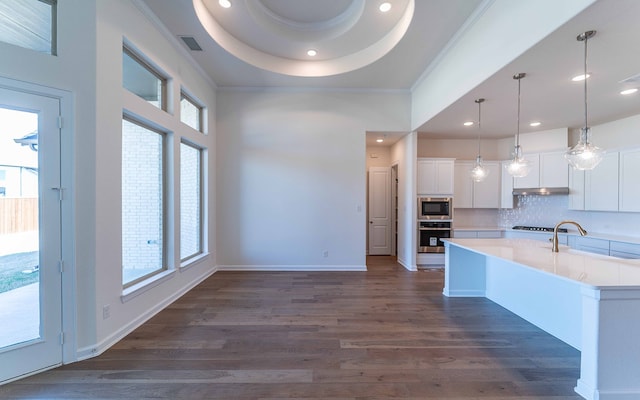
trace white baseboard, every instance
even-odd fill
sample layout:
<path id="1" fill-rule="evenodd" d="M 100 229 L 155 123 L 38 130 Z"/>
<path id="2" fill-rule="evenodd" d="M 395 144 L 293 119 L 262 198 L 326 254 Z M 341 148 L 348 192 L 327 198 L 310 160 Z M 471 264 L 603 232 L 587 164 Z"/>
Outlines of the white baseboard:
<path id="1" fill-rule="evenodd" d="M 180 290 L 174 293 L 163 301 L 143 314 L 104 339 L 95 345 L 83 347 L 78 349 L 76 355 L 76 361 L 80 361 L 100 355 L 108 349 L 154 316 L 193 288 L 212 275 L 219 269 L 214 268 L 204 272 L 189 283 Z"/>
<path id="2" fill-rule="evenodd" d="M 416 272 L 418 269 L 416 265 L 411 265 L 402 259 L 398 257 L 396 261 L 406 269 L 413 272 Z"/>
<path id="3" fill-rule="evenodd" d="M 367 271 L 366 265 L 222 265 L 218 266 L 218 271 L 283 271 L 281 272 L 290 271 L 300 271 L 298 272 L 310 271 Z"/>

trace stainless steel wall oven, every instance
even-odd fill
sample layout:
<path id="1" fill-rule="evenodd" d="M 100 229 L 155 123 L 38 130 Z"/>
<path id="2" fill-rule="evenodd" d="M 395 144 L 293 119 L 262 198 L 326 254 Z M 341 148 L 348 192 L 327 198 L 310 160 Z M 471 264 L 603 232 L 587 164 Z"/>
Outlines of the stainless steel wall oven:
<path id="1" fill-rule="evenodd" d="M 452 232 L 451 221 L 418 221 L 418 253 L 444 253 L 445 249 L 444 244 L 439 240 L 442 238 L 450 238 Z"/>

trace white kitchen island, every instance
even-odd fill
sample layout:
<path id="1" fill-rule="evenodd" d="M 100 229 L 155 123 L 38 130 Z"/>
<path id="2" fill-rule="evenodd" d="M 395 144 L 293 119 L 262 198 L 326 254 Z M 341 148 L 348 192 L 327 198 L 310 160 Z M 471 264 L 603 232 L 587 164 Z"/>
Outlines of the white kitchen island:
<path id="1" fill-rule="evenodd" d="M 626 260 L 572 250 L 563 245 L 558 253 L 551 252 L 551 243 L 525 239 L 446 239 L 444 296 L 453 297 L 486 297 L 581 351 L 581 364 L 580 377 L 575 388 L 577 393 L 589 400 L 640 400 L 640 260 Z"/>

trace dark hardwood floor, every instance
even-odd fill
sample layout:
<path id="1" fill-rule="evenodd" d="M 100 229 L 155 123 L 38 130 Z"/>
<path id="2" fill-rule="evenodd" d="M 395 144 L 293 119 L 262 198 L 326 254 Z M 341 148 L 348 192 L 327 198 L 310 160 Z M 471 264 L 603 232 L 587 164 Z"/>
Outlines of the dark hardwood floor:
<path id="1" fill-rule="evenodd" d="M 554 399 L 581 399 L 573 390 L 579 375 L 579 352 L 488 300 L 479 298 L 447 298 L 442 295 L 443 275 L 441 271 L 408 272 L 390 257 L 368 257 L 369 272 L 218 272 L 99 357 L 65 366 L 0 387 L 0 399 L 135 399 L 152 398 L 175 399 L 446 399 L 455 400 Z"/>

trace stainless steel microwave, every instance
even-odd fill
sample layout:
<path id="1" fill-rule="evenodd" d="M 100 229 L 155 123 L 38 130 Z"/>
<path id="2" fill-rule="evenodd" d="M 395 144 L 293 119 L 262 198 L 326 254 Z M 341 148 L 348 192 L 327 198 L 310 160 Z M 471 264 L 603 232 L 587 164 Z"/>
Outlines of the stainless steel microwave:
<path id="1" fill-rule="evenodd" d="M 423 220 L 451 220 L 453 217 L 452 197 L 441 198 L 427 197 L 418 198 L 418 219 Z"/>

